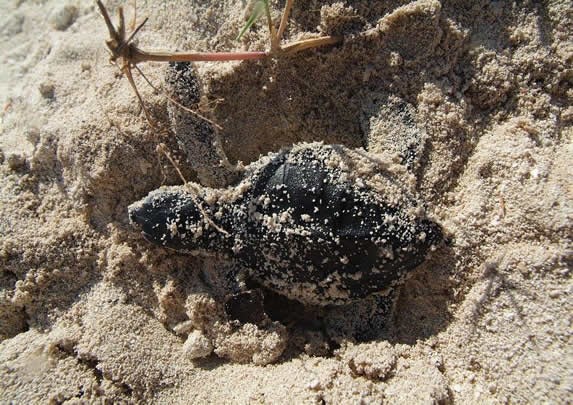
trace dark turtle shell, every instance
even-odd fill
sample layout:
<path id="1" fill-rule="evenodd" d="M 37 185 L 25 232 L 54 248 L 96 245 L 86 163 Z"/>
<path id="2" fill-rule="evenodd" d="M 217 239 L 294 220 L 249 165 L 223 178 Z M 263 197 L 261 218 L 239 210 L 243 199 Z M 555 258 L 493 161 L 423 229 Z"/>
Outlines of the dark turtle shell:
<path id="1" fill-rule="evenodd" d="M 402 176 L 367 154 L 340 146 L 315 143 L 299 145 L 262 158 L 248 167 L 244 178 L 237 186 L 219 190 L 193 185 L 160 188 L 129 208 L 130 220 L 141 228 L 147 239 L 162 246 L 189 252 L 222 253 L 233 257 L 248 270 L 248 275 L 263 285 L 289 298 L 313 305 L 343 304 L 375 293 L 388 291 L 401 282 L 407 273 L 423 262 L 428 251 L 442 239 L 441 227 L 425 217 L 423 208 Z"/>

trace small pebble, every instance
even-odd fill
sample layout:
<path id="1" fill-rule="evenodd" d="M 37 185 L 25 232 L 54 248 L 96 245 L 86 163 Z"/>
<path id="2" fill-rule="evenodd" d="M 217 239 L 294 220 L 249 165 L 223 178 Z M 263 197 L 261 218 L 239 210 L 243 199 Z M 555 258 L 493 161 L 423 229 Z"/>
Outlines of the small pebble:
<path id="1" fill-rule="evenodd" d="M 16 171 L 20 170 L 24 168 L 26 164 L 26 160 L 24 156 L 17 154 L 12 154 L 8 156 L 7 161 L 8 166 L 11 170 Z"/>
<path id="2" fill-rule="evenodd" d="M 511 312 L 509 312 L 504 314 L 504 317 L 507 321 L 512 322 L 514 321 L 516 316 L 515 313 Z"/>
<path id="3" fill-rule="evenodd" d="M 530 275 L 530 271 L 529 269 L 524 263 L 520 262 L 517 264 L 517 268 L 520 273 L 524 276 L 527 277 Z"/>
<path id="4" fill-rule="evenodd" d="M 190 332 L 193 328 L 193 322 L 189 320 L 188 320 L 178 324 L 173 327 L 173 330 L 177 335 L 182 336 L 190 333 Z"/>
<path id="5" fill-rule="evenodd" d="M 550 298 L 554 299 L 559 297 L 560 295 L 560 291 L 558 290 L 550 290 L 548 294 Z"/>
<path id="6" fill-rule="evenodd" d="M 33 127 L 27 130 L 26 130 L 25 134 L 24 134 L 27 140 L 34 146 L 38 145 L 38 142 L 39 144 L 41 137 L 39 128 Z"/>
<path id="7" fill-rule="evenodd" d="M 318 379 L 314 379 L 308 384 L 308 388 L 312 390 L 319 390 L 321 389 L 321 385 L 319 380 Z"/>
<path id="8" fill-rule="evenodd" d="M 443 371 L 444 367 L 444 363 L 443 358 L 441 355 L 436 353 L 437 354 L 433 354 L 430 358 L 431 363 L 437 368 L 441 371 Z"/>
<path id="9" fill-rule="evenodd" d="M 78 10 L 76 6 L 70 5 L 64 5 L 58 7 L 54 9 L 50 17 L 50 23 L 55 30 L 63 31 L 72 25 L 75 21 L 78 15 Z"/>
<path id="10" fill-rule="evenodd" d="M 53 83 L 49 82 L 47 82 L 40 84 L 39 89 L 39 90 L 42 96 L 46 99 L 53 99 L 55 94 L 55 87 Z"/>
<path id="11" fill-rule="evenodd" d="M 565 267 L 563 268 L 559 269 L 558 268 L 557 273 L 562 276 L 567 276 L 569 274 L 570 270 L 569 268 Z"/>
<path id="12" fill-rule="evenodd" d="M 191 359 L 195 359 L 207 357 L 211 354 L 213 350 L 213 346 L 210 340 L 199 331 L 195 330 L 196 331 L 191 332 L 188 337 L 183 346 L 183 352 Z"/>
<path id="13" fill-rule="evenodd" d="M 553 383 L 553 384 L 558 385 L 561 383 L 561 378 L 558 376 L 549 376 L 548 380 Z"/>
<path id="14" fill-rule="evenodd" d="M 568 123 L 573 122 L 573 107 L 569 107 L 562 111 L 561 114 L 561 119 L 564 123 Z"/>

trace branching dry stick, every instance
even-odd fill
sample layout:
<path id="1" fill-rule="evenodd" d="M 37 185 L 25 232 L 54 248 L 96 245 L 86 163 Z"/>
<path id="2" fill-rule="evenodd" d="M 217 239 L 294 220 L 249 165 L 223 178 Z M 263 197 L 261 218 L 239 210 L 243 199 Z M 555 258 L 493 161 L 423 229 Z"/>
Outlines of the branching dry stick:
<path id="1" fill-rule="evenodd" d="M 221 52 L 194 52 L 190 53 L 178 52 L 149 52 L 141 50 L 131 42 L 135 36 L 148 20 L 148 17 L 136 28 L 130 36 L 126 39 L 124 16 L 122 6 L 118 11 L 120 21 L 117 30 L 113 25 L 106 9 L 101 0 L 97 0 L 97 4 L 104 19 L 110 34 L 110 39 L 106 43 L 112 54 L 110 60 L 115 63 L 119 58 L 132 65 L 147 61 L 172 62 L 219 61 L 253 60 L 276 56 L 282 53 L 291 53 L 306 49 L 339 43 L 343 41 L 341 37 L 327 36 L 297 41 L 281 46 L 279 42 L 285 30 L 294 0 L 287 0 L 278 31 L 275 28 L 269 14 L 267 16 L 271 38 L 271 51 Z"/>
<path id="2" fill-rule="evenodd" d="M 263 59 L 296 52 L 311 48 L 340 43 L 343 38 L 328 36 L 298 41 L 281 46 L 280 39 L 284 33 L 288 19 L 294 0 L 287 0 L 278 31 L 276 30 L 268 13 L 267 16 L 271 38 L 271 48 L 270 52 L 262 51 L 240 52 L 195 52 L 191 53 L 175 52 L 148 52 L 140 49 L 131 41 L 147 22 L 147 17 L 127 38 L 124 14 L 121 6 L 118 11 L 120 21 L 116 30 L 107 11 L 101 0 L 97 0 L 96 2 L 104 19 L 109 32 L 110 38 L 106 43 L 111 53 L 110 62 L 115 63 L 119 62 L 121 71 L 125 74 L 143 109 L 150 126 L 154 127 L 150 115 L 136 86 L 131 70 L 139 63 L 148 61 L 169 62 L 225 61 L 252 60 Z"/>
<path id="3" fill-rule="evenodd" d="M 147 22 L 147 18 L 134 30 L 130 36 L 126 38 L 125 19 L 122 7 L 118 9 L 119 23 L 117 29 L 113 24 L 107 10 L 101 0 L 97 0 L 97 4 L 104 19 L 109 32 L 110 38 L 106 43 L 111 53 L 110 62 L 120 64 L 120 69 L 127 78 L 143 110 L 149 124 L 154 127 L 153 121 L 138 90 L 133 77 L 131 69 L 137 67 L 137 64 L 146 61 L 172 61 L 176 62 L 189 61 L 222 61 L 235 60 L 258 59 L 266 57 L 266 52 L 208 53 L 179 53 L 157 52 L 145 52 L 138 48 L 132 41 L 135 36 Z"/>

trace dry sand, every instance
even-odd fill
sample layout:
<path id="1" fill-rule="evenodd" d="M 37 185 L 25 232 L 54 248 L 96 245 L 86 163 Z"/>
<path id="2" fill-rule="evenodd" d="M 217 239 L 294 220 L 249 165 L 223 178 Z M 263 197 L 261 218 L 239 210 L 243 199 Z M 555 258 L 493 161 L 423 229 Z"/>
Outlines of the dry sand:
<path id="1" fill-rule="evenodd" d="M 193 362 L 184 348 L 191 302 L 204 260 L 167 251 L 146 243 L 128 223 L 126 207 L 163 183 L 175 184 L 179 181 L 173 168 L 155 154 L 155 145 L 164 141 L 180 157 L 170 134 L 149 128 L 126 81 L 108 61 L 103 45 L 108 33 L 92 1 L 4 1 L 0 6 L 0 146 L 0 402 L 150 401 L 176 403 L 213 402 L 376 403 L 572 402 L 573 393 L 571 245 L 573 129 L 573 9 L 569 1 L 345 1 L 297 0 L 287 35 L 290 40 L 321 31 L 346 35 L 344 45 L 269 61 L 197 65 L 205 88 L 205 109 L 223 126 L 224 146 L 231 160 L 253 161 L 260 155 L 298 141 L 322 140 L 380 152 L 393 149 L 394 134 L 407 129 L 386 115 L 397 98 L 413 112 L 410 119 L 429 139 L 418 177 L 420 194 L 451 237 L 451 246 L 436 253 L 404 286 L 383 339 L 360 343 L 349 341 L 321 356 L 289 351 L 271 365 L 239 364 L 213 356 Z M 144 49 L 216 50 L 263 49 L 269 38 L 261 23 L 240 42 L 233 41 L 247 14 L 242 0 L 177 2 L 138 1 L 138 15 L 151 17 L 138 39 Z M 166 99 L 138 79 L 140 89 L 157 121 L 166 125 Z M 162 87 L 165 66 L 153 62 L 141 66 L 153 83 Z M 106 3 L 112 11 L 124 2 L 116 0 Z M 282 4 L 272 3 L 277 17 Z"/>

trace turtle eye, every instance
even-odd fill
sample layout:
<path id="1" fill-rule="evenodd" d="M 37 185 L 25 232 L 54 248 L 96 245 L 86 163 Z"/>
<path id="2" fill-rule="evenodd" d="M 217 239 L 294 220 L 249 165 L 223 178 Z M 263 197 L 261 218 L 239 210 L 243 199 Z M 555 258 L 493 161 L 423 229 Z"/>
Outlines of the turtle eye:
<path id="1" fill-rule="evenodd" d="M 129 219 L 132 224 L 140 224 L 141 217 L 140 213 L 140 209 L 132 209 L 131 205 L 129 208 Z"/>
<path id="2" fill-rule="evenodd" d="M 144 226 L 148 221 L 148 215 L 146 215 L 148 210 L 145 203 L 139 202 L 133 204 L 129 206 L 128 211 L 130 222 L 134 225 Z"/>

